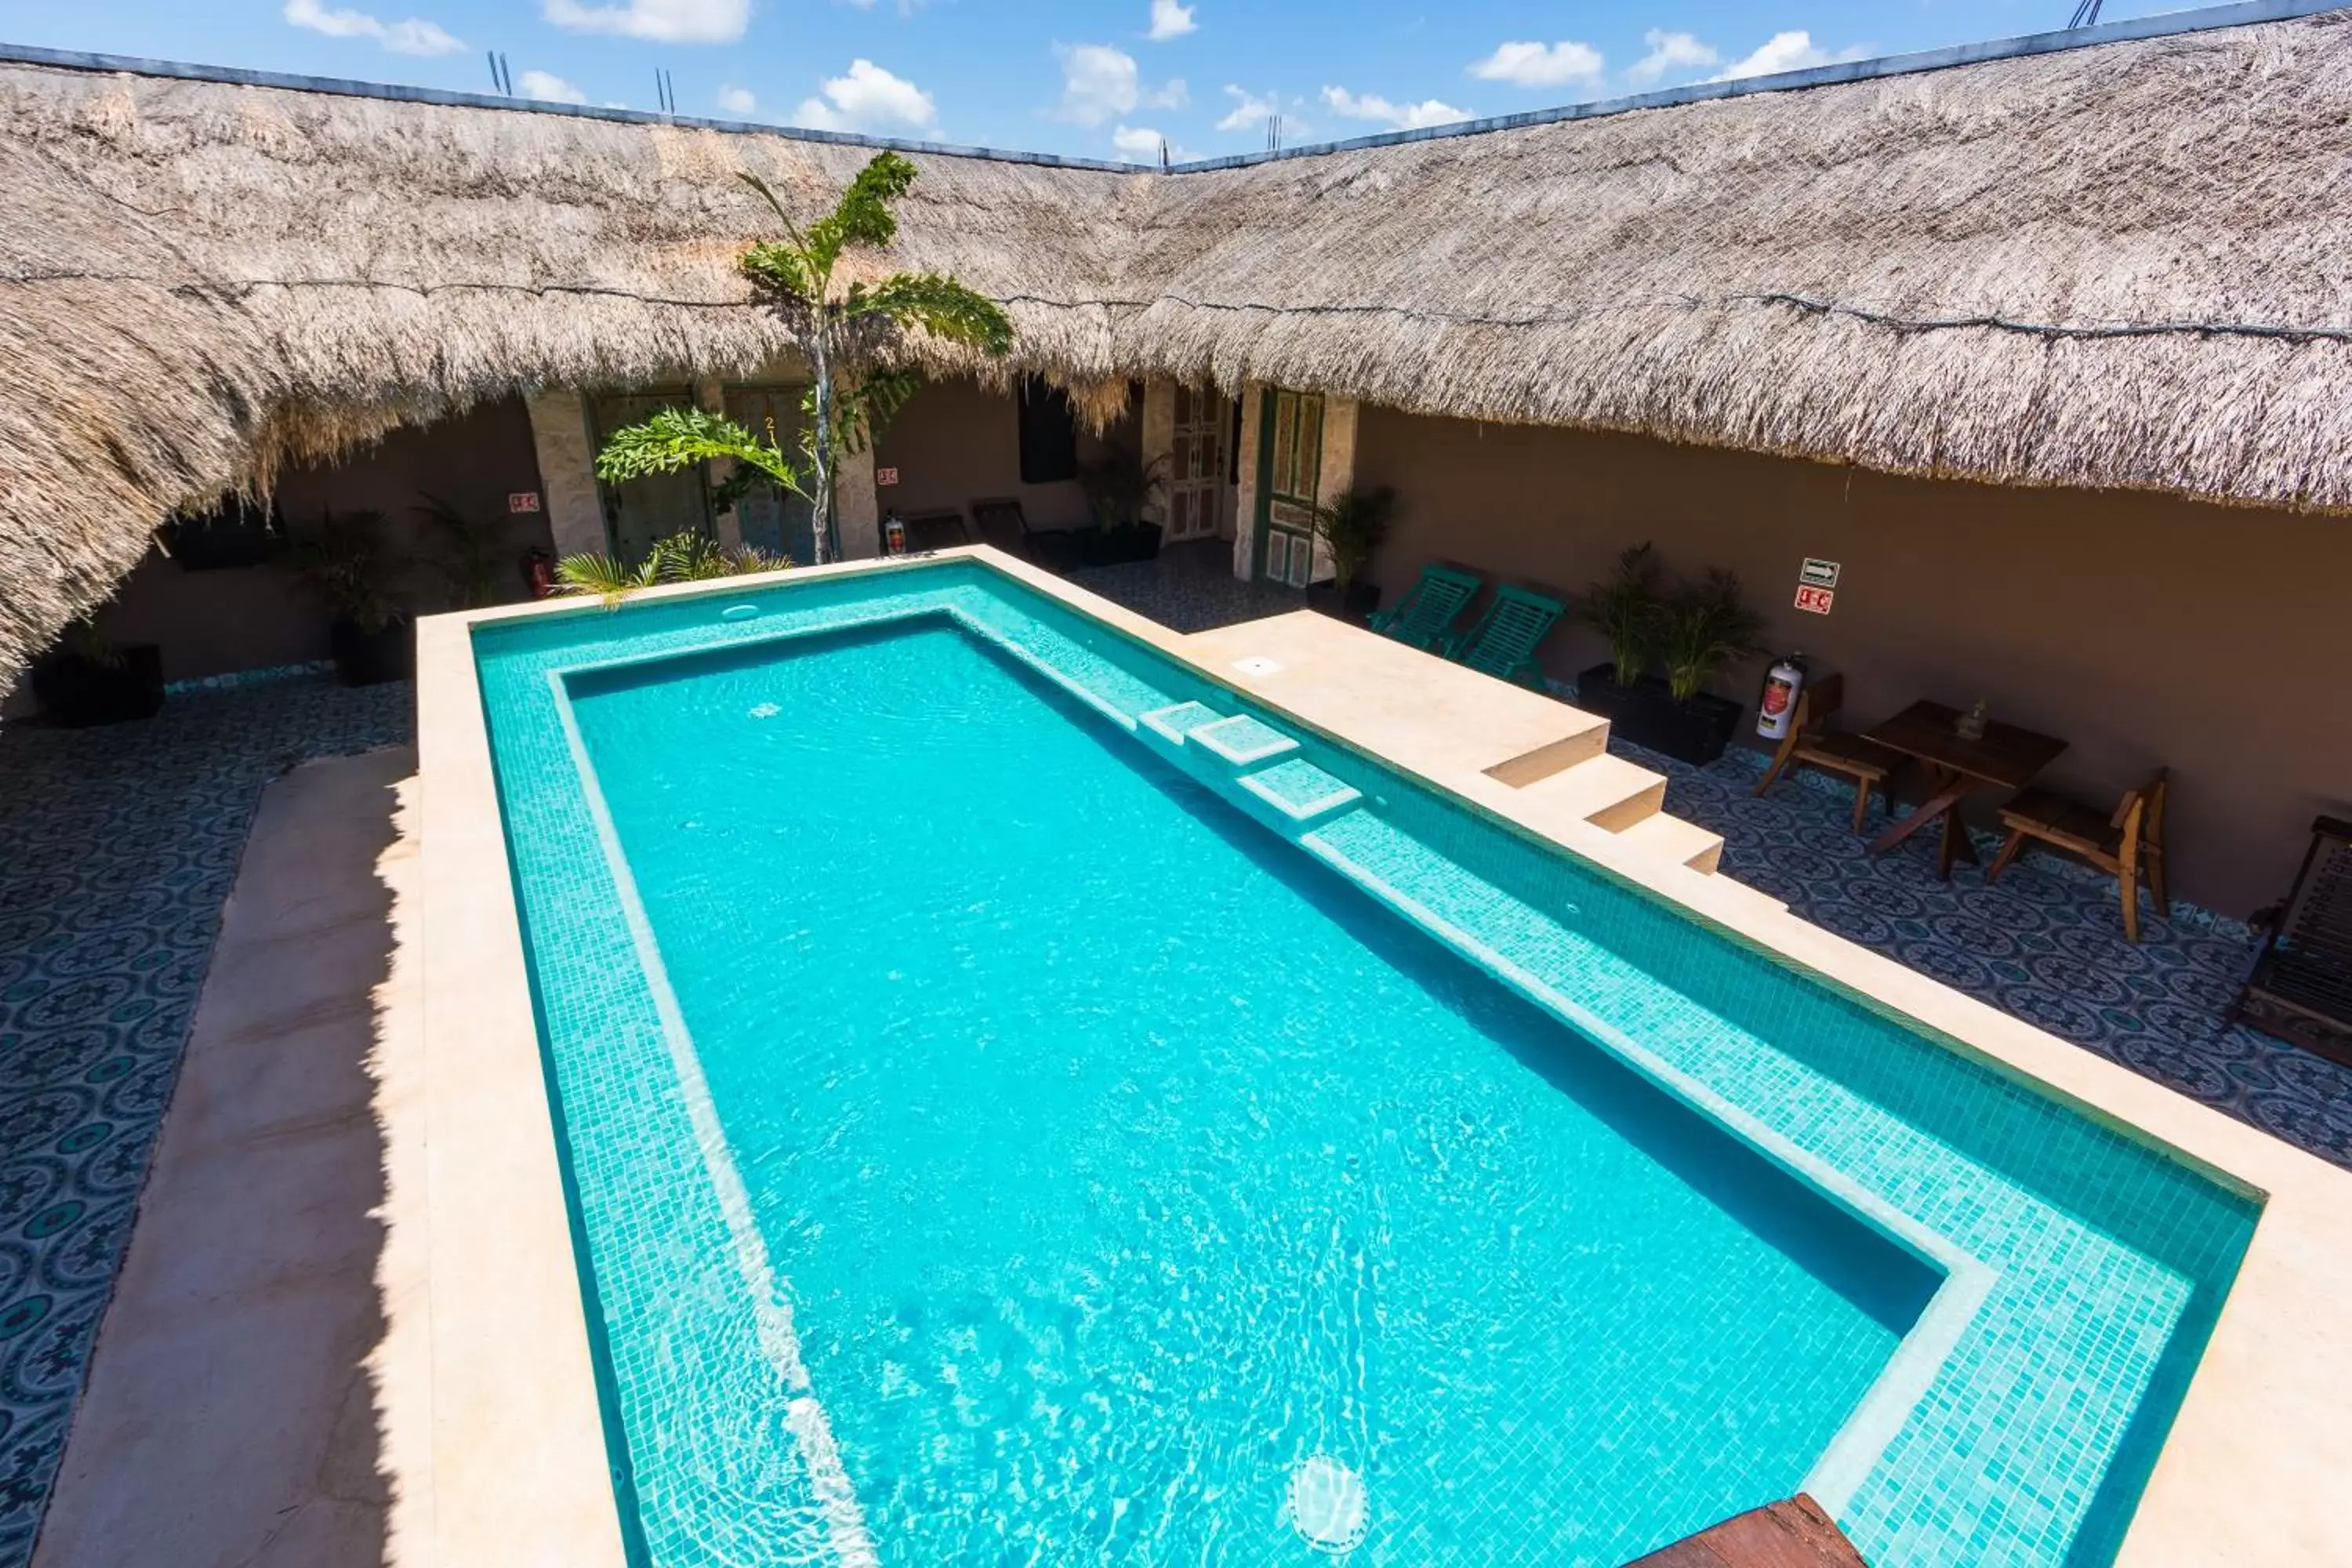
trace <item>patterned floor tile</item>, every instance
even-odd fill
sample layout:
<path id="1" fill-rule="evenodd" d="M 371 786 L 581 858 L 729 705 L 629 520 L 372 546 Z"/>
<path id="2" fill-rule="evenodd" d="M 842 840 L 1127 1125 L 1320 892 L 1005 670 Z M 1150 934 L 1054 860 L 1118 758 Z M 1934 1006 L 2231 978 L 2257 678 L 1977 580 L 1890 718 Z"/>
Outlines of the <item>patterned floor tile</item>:
<path id="1" fill-rule="evenodd" d="M 153 721 L 74 732 L 16 724 L 0 731 L 0 1568 L 26 1563 L 177 1069 L 222 910 L 263 784 L 299 762 L 404 742 L 411 732 L 412 689 L 404 684 L 353 690 L 318 679 L 175 693 Z"/>

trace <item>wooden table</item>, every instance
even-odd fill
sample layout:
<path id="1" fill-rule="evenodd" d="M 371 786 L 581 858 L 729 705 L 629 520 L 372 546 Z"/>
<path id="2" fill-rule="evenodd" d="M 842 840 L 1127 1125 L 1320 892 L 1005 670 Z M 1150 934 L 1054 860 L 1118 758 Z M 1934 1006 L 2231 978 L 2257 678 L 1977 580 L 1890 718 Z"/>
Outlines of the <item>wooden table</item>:
<path id="1" fill-rule="evenodd" d="M 1989 722 L 1982 738 L 1964 739 L 1954 727 L 1961 714 L 1947 705 L 1922 700 L 1865 733 L 1869 740 L 1920 761 L 1928 771 L 1931 795 L 1910 816 L 1892 825 L 1869 846 L 1873 854 L 1884 853 L 1940 818 L 1944 831 L 1938 856 L 1938 874 L 1948 879 L 1956 858 L 1979 858 L 1956 807 L 1971 790 L 1985 785 L 2012 792 L 2024 788 L 2066 749 L 2065 742 L 1998 721 Z"/>

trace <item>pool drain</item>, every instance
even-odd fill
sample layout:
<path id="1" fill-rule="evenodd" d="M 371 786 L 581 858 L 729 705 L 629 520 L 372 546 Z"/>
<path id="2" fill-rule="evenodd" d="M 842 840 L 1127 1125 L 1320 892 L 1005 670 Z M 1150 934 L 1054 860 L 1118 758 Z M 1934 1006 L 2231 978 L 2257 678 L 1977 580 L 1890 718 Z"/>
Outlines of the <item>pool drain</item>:
<path id="1" fill-rule="evenodd" d="M 1318 1453 L 1299 1464 L 1291 1476 L 1284 1511 L 1296 1532 L 1314 1550 L 1335 1556 L 1351 1552 L 1363 1541 L 1369 1523 L 1368 1492 L 1362 1478 L 1335 1458 Z"/>

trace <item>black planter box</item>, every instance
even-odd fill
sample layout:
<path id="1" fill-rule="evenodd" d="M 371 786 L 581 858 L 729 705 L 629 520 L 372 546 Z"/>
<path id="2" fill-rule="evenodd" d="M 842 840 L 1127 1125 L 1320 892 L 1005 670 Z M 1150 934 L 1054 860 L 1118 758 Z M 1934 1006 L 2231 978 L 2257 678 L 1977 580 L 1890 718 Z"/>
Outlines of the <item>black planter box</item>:
<path id="1" fill-rule="evenodd" d="M 1704 691 L 1687 702 L 1675 702 L 1662 678 L 1643 675 L 1630 689 L 1615 683 L 1613 666 L 1604 664 L 1582 671 L 1578 681 L 1578 706 L 1611 721 L 1614 735 L 1631 743 L 1695 765 L 1708 765 L 1722 757 L 1745 712 L 1744 705 Z"/>
<path id="2" fill-rule="evenodd" d="M 415 646 L 413 626 L 404 617 L 381 629 L 370 632 L 349 621 L 336 621 L 331 629 L 331 649 L 341 678 L 346 686 L 366 686 L 412 678 L 414 671 Z"/>
<path id="3" fill-rule="evenodd" d="M 1310 584 L 1306 593 L 1308 608 L 1360 626 L 1367 623 L 1379 605 L 1381 592 L 1379 584 L 1361 582 L 1353 584 L 1343 606 L 1335 582 L 1326 581 Z"/>
<path id="4" fill-rule="evenodd" d="M 1159 524 L 1147 523 L 1109 529 L 1095 528 L 1076 531 L 1079 564 L 1089 567 L 1132 563 L 1157 558 L 1162 531 Z"/>
<path id="5" fill-rule="evenodd" d="M 69 655 L 58 655 L 42 662 L 32 673 L 32 687 L 49 721 L 62 728 L 82 728 L 150 718 L 159 711 L 165 695 L 160 647 L 153 645 L 138 645 L 120 649 L 120 663 L 108 667 Z"/>

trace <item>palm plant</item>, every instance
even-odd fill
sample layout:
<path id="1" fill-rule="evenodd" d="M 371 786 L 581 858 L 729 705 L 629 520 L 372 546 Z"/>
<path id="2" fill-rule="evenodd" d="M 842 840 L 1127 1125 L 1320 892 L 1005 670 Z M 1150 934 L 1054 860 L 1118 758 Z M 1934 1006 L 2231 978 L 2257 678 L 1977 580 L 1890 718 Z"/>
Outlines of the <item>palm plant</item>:
<path id="1" fill-rule="evenodd" d="M 501 538 L 498 521 L 467 511 L 429 492 L 419 491 L 422 504 L 413 509 L 441 534 L 447 556 L 438 563 L 458 595 L 461 608 L 473 609 L 497 602 Z"/>
<path id="2" fill-rule="evenodd" d="M 296 564 L 304 582 L 324 601 L 333 617 L 368 634 L 381 633 L 403 618 L 404 612 L 389 585 L 391 573 L 382 548 L 383 516 L 373 510 L 354 510 L 339 520 L 331 512 L 322 512 L 319 535 L 297 552 Z"/>
<path id="3" fill-rule="evenodd" d="M 634 568 L 606 554 L 583 553 L 564 557 L 556 563 L 555 574 L 558 595 L 599 597 L 608 608 L 617 607 L 631 593 L 665 584 L 700 581 L 786 570 L 793 564 L 791 559 L 748 545 L 723 547 L 697 531 L 686 531 L 656 542 Z"/>
<path id="4" fill-rule="evenodd" d="M 1579 619 L 1601 631 L 1610 647 L 1617 686 L 1630 689 L 1643 673 L 1659 645 L 1663 607 L 1657 594 L 1662 567 L 1653 543 L 1645 542 L 1623 550 L 1612 578 L 1591 585 L 1586 602 L 1576 612 Z"/>
<path id="5" fill-rule="evenodd" d="M 1396 497 L 1393 488 L 1383 486 L 1368 491 L 1352 489 L 1343 491 L 1327 504 L 1317 507 L 1312 515 L 1313 532 L 1330 555 L 1340 605 L 1346 606 L 1354 583 L 1385 539 L 1395 511 Z"/>
<path id="6" fill-rule="evenodd" d="M 1678 703 L 1687 703 L 1700 694 L 1709 675 L 1722 666 L 1755 657 L 1763 651 L 1764 617 L 1744 604 L 1737 574 L 1715 568 L 1699 583 L 1685 585 L 1676 593 L 1659 616 L 1657 650 L 1665 668 L 1670 697 Z"/>
<path id="7" fill-rule="evenodd" d="M 876 282 L 837 279 L 840 264 L 851 251 L 884 249 L 895 241 L 898 225 L 891 208 L 918 178 L 914 164 L 888 151 L 873 158 L 841 194 L 832 211 L 803 229 L 766 183 L 749 172 L 739 174 L 774 211 L 789 238 L 754 243 L 737 262 L 810 365 L 813 382 L 803 400 L 808 417 L 800 447 L 806 468 L 787 459 L 770 424 L 763 439 L 719 414 L 676 407 L 614 433 L 598 457 L 597 472 L 608 483 L 670 470 L 723 457 L 811 502 L 816 563 L 827 560 L 834 513 L 834 479 L 838 457 L 866 445 L 920 383 L 916 372 L 883 365 L 911 331 L 1000 358 L 1012 347 L 1012 323 L 998 305 L 947 276 L 923 272 L 895 272 Z"/>
<path id="8" fill-rule="evenodd" d="M 1090 498 L 1098 525 L 1105 531 L 1139 526 L 1145 510 L 1167 492 L 1167 458 L 1163 453 L 1145 462 L 1136 451 L 1114 444 L 1104 460 L 1087 467 L 1080 475 L 1082 487 Z"/>

